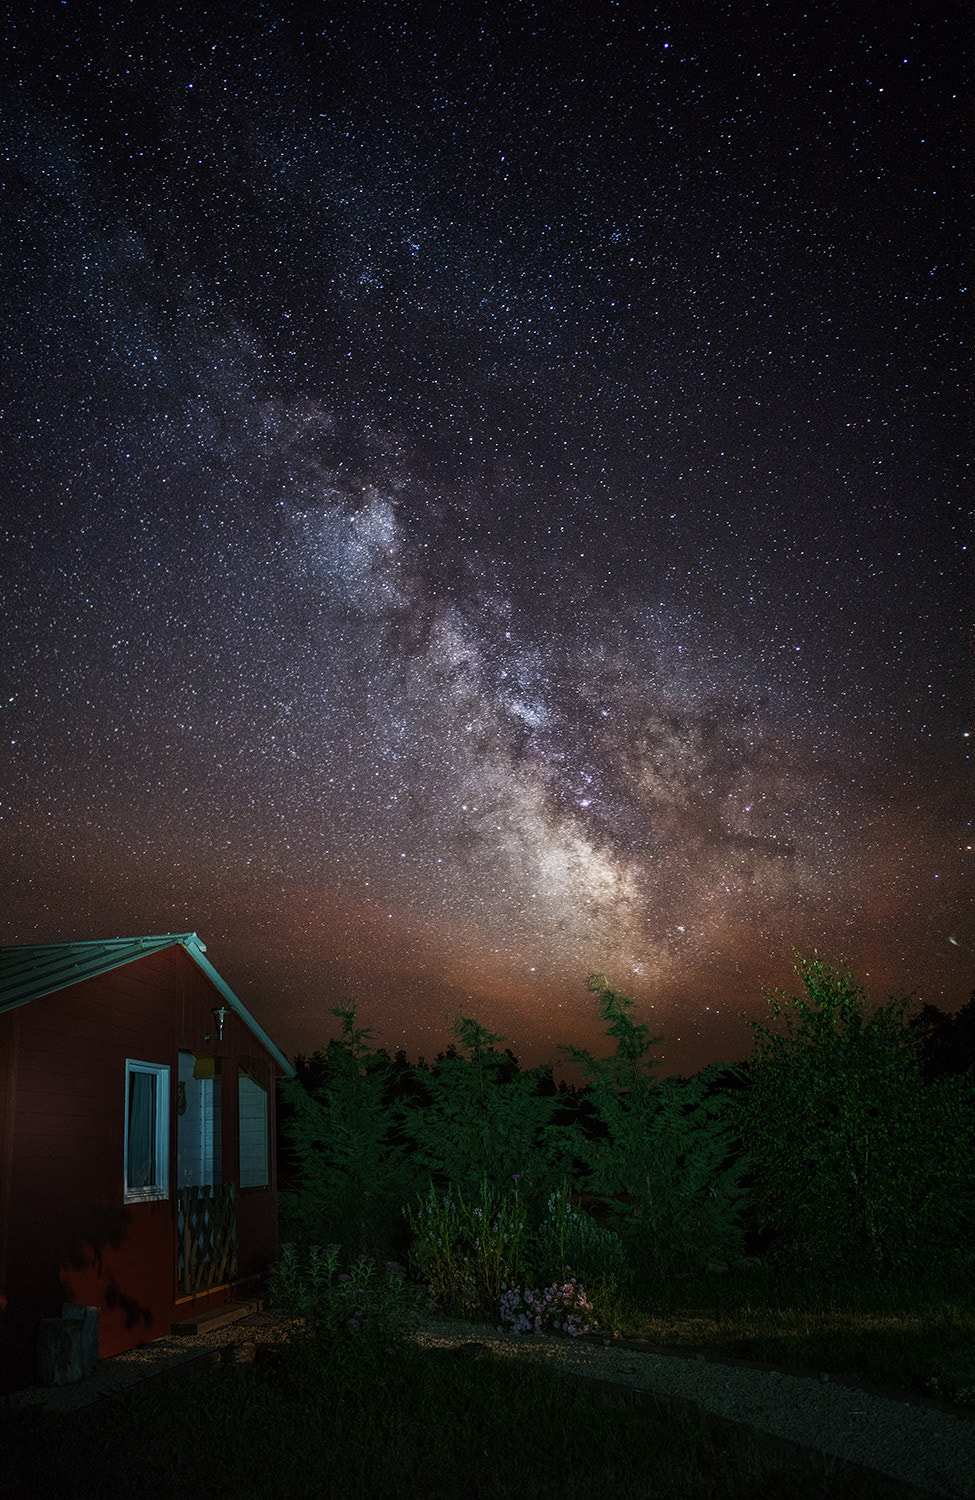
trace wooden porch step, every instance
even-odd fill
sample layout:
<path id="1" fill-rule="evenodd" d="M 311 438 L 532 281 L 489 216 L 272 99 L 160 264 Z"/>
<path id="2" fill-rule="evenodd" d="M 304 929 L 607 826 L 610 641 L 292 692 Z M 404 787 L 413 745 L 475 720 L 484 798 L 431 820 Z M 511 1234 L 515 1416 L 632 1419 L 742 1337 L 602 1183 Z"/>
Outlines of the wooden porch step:
<path id="1" fill-rule="evenodd" d="M 171 1333 L 178 1336 L 183 1335 L 187 1336 L 210 1332 L 233 1323 L 258 1310 L 259 1304 L 257 1300 L 235 1302 L 197 1314 L 171 1324 Z"/>

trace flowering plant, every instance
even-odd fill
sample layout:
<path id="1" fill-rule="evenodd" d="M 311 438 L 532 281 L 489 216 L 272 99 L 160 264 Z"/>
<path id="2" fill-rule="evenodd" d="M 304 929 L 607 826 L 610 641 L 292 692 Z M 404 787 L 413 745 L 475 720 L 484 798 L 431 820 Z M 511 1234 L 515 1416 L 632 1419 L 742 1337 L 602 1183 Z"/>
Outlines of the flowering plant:
<path id="1" fill-rule="evenodd" d="M 439 1200 L 432 1180 L 427 1201 L 420 1204 L 415 1214 L 408 1206 L 404 1212 L 417 1236 L 410 1256 L 446 1309 L 462 1316 L 489 1315 L 496 1304 L 505 1274 L 516 1274 L 527 1265 L 529 1237 L 525 1214 L 518 1201 L 517 1174 L 512 1199 L 496 1204 L 485 1173 L 482 1179 L 480 1205 L 466 1205 L 459 1193 L 455 1204 L 450 1191 Z"/>
<path id="2" fill-rule="evenodd" d="M 549 1196 L 547 1216 L 540 1227 L 537 1239 L 537 1251 L 540 1275 L 567 1275 L 567 1267 L 570 1263 L 590 1284 L 597 1282 L 612 1290 L 629 1285 L 630 1275 L 626 1253 L 618 1235 L 602 1228 L 585 1212 L 580 1212 L 569 1203 L 568 1181 L 564 1180 L 560 1191 Z"/>
<path id="3" fill-rule="evenodd" d="M 360 1255 L 348 1273 L 339 1274 L 336 1285 L 328 1290 L 326 1308 L 326 1321 L 355 1329 L 372 1323 L 396 1329 L 417 1323 L 421 1306 L 429 1306 L 430 1298 L 425 1289 L 407 1283 L 405 1267 L 394 1261 L 385 1261 L 385 1279 L 377 1284 L 372 1281 L 376 1263 L 371 1257 Z"/>
<path id="4" fill-rule="evenodd" d="M 580 1321 L 593 1312 L 582 1284 L 571 1278 L 561 1285 L 553 1284 L 543 1291 L 522 1289 L 505 1286 L 500 1305 L 501 1322 L 497 1332 L 505 1332 L 505 1326 L 517 1333 L 540 1333 L 552 1330 L 576 1337 L 590 1331 L 590 1324 Z"/>
<path id="5" fill-rule="evenodd" d="M 404 1211 L 417 1235 L 409 1256 L 447 1314 L 480 1320 L 494 1319 L 504 1284 L 563 1283 L 575 1266 L 597 1297 L 611 1298 L 631 1280 L 626 1254 L 618 1236 L 597 1226 L 586 1213 L 579 1213 L 569 1202 L 568 1180 L 548 1200 L 548 1211 L 537 1232 L 519 1196 L 519 1173 L 511 1175 L 515 1185 L 507 1200 L 496 1206 L 486 1175 L 482 1178 L 481 1205 L 469 1206 L 449 1192 L 438 1196 L 431 1181 L 428 1200 L 414 1212 L 408 1207 Z"/>
<path id="6" fill-rule="evenodd" d="M 349 1374 L 355 1368 L 364 1369 L 403 1346 L 395 1338 L 405 1327 L 416 1323 L 421 1305 L 430 1303 L 426 1290 L 407 1284 L 405 1267 L 393 1261 L 386 1261 L 384 1281 L 374 1285 L 375 1260 L 361 1254 L 348 1271 L 335 1276 L 340 1245 L 312 1246 L 302 1257 L 294 1243 L 282 1246 L 282 1259 L 271 1269 L 270 1288 L 273 1301 L 283 1310 L 302 1319 L 302 1329 L 293 1331 L 289 1342 L 307 1359 L 339 1365 Z"/>

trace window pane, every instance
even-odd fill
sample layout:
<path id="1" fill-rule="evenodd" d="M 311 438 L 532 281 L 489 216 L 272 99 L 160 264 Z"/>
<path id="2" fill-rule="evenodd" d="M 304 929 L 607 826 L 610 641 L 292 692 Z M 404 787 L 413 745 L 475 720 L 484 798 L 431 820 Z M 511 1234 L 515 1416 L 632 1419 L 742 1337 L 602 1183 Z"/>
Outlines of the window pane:
<path id="1" fill-rule="evenodd" d="M 177 1183 L 179 1187 L 218 1184 L 221 1180 L 221 1059 L 207 1054 L 197 1054 L 181 1051 L 179 1055 L 177 1099 Z"/>
<path id="2" fill-rule="evenodd" d="M 126 1060 L 123 1199 L 127 1203 L 168 1197 L 169 1119 L 169 1066 Z"/>
<path id="3" fill-rule="evenodd" d="M 128 1163 L 127 1184 L 128 1188 L 145 1188 L 157 1185 L 156 1160 L 156 1140 L 157 1136 L 156 1103 L 157 1078 L 153 1073 L 134 1071 L 129 1074 L 129 1093 L 127 1159 Z"/>
<path id="4" fill-rule="evenodd" d="M 240 1142 L 240 1186 L 265 1186 L 269 1183 L 268 1122 L 268 1099 L 266 1091 L 242 1070 L 238 1079 Z"/>

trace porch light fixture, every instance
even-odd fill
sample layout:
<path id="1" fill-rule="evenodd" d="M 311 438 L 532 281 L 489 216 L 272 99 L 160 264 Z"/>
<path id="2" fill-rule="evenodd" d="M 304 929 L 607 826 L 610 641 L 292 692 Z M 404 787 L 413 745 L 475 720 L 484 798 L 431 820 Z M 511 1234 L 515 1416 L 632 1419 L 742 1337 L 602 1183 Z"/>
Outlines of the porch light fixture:
<path id="1" fill-rule="evenodd" d="M 222 1043 L 224 1023 L 230 1012 L 229 1008 L 223 1006 L 212 1008 L 212 1014 L 215 1018 L 218 1028 L 216 1033 L 205 1034 L 204 1040 L 209 1040 L 214 1039 Z"/>

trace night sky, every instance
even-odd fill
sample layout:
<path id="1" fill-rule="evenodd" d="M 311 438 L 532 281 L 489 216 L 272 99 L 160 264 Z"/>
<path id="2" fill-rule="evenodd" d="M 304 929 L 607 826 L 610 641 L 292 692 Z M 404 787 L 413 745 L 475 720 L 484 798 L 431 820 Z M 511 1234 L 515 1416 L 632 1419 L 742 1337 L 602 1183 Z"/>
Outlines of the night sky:
<path id="1" fill-rule="evenodd" d="M 352 997 L 376 1044 L 434 1058 L 460 1013 L 503 1035 L 525 1067 L 556 1058 L 558 1042 L 611 1052 L 586 975 L 602 970 L 664 1041 L 663 1075 L 751 1055 L 741 1010 L 766 1021 L 762 985 L 793 985 L 794 950 L 850 962 L 876 1003 L 899 991 L 954 1012 L 972 989 L 967 441 L 968 6 L 785 4 L 256 5 L 14 5 L 3 51 L 3 338 L 7 381 L 0 428 L 3 539 L 0 942 L 36 942 L 197 930 L 217 968 L 285 1052 L 312 1051 L 340 1031 L 329 1009 Z"/>

